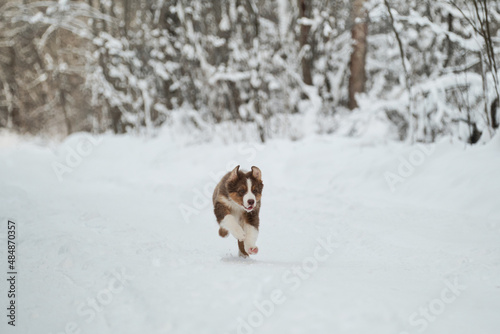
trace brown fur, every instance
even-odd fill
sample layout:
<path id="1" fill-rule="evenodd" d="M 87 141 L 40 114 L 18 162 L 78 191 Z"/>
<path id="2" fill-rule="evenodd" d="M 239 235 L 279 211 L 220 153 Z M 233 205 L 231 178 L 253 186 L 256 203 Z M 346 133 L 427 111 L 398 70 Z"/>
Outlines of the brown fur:
<path id="1" fill-rule="evenodd" d="M 238 165 L 233 171 L 226 174 L 221 180 L 216 187 L 213 194 L 214 214 L 219 225 L 226 215 L 231 214 L 235 208 L 229 207 L 223 201 L 229 199 L 241 206 L 243 205 L 243 197 L 247 192 L 247 184 L 246 179 L 250 178 L 252 182 L 252 191 L 255 196 L 256 202 L 252 211 L 249 212 L 243 211 L 235 216 L 241 215 L 242 224 L 249 224 L 253 226 L 257 229 L 259 228 L 259 214 L 263 187 L 263 183 L 261 179 L 261 171 L 257 168 L 253 166 L 251 171 L 247 172 L 240 171 Z M 244 248 L 244 242 L 238 240 L 238 246 L 242 256 L 248 256 Z M 220 226 L 218 234 L 222 237 L 227 237 L 228 231 Z"/>
<path id="2" fill-rule="evenodd" d="M 227 236 L 229 232 L 226 230 L 222 228 L 219 228 L 219 234 L 221 237 L 225 237 Z"/>
<path id="3" fill-rule="evenodd" d="M 249 255 L 246 251 L 244 247 L 244 242 L 240 241 L 238 241 L 238 246 L 241 256 L 246 257 L 250 256 Z"/>

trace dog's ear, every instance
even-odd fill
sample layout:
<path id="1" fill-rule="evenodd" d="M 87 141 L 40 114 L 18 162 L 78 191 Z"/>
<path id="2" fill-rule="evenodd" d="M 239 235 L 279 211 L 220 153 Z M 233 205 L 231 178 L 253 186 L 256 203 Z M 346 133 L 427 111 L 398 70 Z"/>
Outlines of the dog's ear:
<path id="1" fill-rule="evenodd" d="M 238 177 L 238 173 L 240 165 L 237 165 L 231 172 L 229 177 L 229 181 L 232 181 L 237 179 Z"/>
<path id="2" fill-rule="evenodd" d="M 260 181 L 262 176 L 261 171 L 258 167 L 254 166 L 251 167 L 252 175 L 253 177 Z"/>

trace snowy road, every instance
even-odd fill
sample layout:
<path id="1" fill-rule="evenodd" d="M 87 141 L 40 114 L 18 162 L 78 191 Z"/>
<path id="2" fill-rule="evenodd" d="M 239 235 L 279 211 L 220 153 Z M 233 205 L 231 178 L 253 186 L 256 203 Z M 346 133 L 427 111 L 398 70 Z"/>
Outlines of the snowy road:
<path id="1" fill-rule="evenodd" d="M 151 140 L 109 136 L 90 142 L 85 135 L 74 135 L 53 150 L 7 137 L 0 138 L 0 261 L 6 263 L 7 218 L 18 224 L 18 304 L 16 329 L 6 325 L 5 315 L 0 327 L 2 333 L 363 333 L 375 334 L 430 333 L 496 333 L 500 325 L 500 227 L 500 142 L 498 138 L 486 146 L 470 148 L 443 142 L 434 147 L 412 147 L 395 143 L 371 145 L 361 140 L 322 136 L 295 142 L 274 140 L 264 145 L 243 144 L 223 145 L 209 144 L 177 145 L 163 137 Z M 221 240 L 209 200 L 217 176 L 237 164 L 247 169 L 256 164 L 263 171 L 264 188 L 258 254 L 250 259 L 238 259 L 236 241 L 231 237 Z M 4 311 L 7 299 L 2 291 L 0 302 Z"/>

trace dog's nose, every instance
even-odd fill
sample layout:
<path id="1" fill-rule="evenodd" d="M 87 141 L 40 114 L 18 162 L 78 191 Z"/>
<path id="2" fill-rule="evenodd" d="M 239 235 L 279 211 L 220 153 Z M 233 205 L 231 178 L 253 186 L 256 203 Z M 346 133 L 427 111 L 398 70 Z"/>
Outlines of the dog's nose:
<path id="1" fill-rule="evenodd" d="M 250 205 L 254 205 L 255 201 L 256 200 L 250 199 L 248 201 L 249 206 Z"/>

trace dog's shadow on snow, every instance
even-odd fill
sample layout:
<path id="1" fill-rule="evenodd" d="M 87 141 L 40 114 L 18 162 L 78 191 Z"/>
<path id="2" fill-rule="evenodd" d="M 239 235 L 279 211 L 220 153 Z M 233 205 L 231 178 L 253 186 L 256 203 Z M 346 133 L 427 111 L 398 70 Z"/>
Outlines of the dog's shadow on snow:
<path id="1" fill-rule="evenodd" d="M 244 258 L 239 256 L 229 255 L 228 255 L 221 258 L 222 263 L 223 262 L 237 264 L 243 264 L 250 265 L 252 264 L 277 266 L 288 267 L 296 265 L 300 265 L 300 262 L 284 261 L 278 261 L 260 260 L 252 258 Z"/>
<path id="2" fill-rule="evenodd" d="M 222 257 L 221 260 L 223 262 L 236 263 L 240 263 L 251 264 L 256 263 L 258 262 L 254 259 L 249 258 L 245 258 L 238 256 L 229 255 L 229 256 Z"/>

